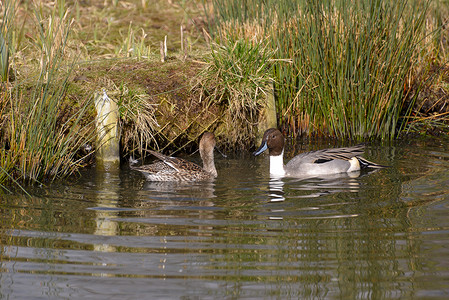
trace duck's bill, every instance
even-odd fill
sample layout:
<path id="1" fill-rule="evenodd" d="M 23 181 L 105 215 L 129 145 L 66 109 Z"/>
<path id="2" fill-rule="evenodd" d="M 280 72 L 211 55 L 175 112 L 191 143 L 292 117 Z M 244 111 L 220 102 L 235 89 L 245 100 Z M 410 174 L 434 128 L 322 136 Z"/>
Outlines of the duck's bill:
<path id="1" fill-rule="evenodd" d="M 256 156 L 260 154 L 266 150 L 267 148 L 267 143 L 264 141 L 263 141 L 260 147 L 254 152 L 253 153 L 254 156 Z"/>
<path id="2" fill-rule="evenodd" d="M 219 153 L 221 154 L 223 158 L 227 158 L 227 155 L 222 152 L 218 147 L 213 148 Z"/>

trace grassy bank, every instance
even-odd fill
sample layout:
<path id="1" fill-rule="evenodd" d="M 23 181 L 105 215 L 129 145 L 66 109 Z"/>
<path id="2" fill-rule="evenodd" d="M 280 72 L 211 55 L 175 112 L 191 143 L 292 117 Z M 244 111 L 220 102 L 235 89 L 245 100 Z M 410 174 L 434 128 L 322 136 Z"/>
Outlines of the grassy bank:
<path id="1" fill-rule="evenodd" d="M 204 43 L 197 40 L 202 34 L 194 19 L 199 9 L 196 4 L 172 3 L 165 1 L 92 1 L 84 4 L 78 1 L 37 2 L 7 1 L 1 8 L 1 29 L 0 33 L 1 63 L 0 119 L 1 123 L 0 183 L 4 188 L 12 183 L 43 182 L 67 176 L 90 162 L 95 154 L 94 96 L 103 89 L 119 104 L 122 132 L 122 146 L 124 155 L 142 153 L 142 148 L 179 149 L 194 147 L 193 143 L 202 132 L 209 129 L 208 120 L 216 117 L 217 111 L 207 109 L 203 104 L 193 107 L 189 104 L 199 92 L 191 91 L 190 80 L 199 72 L 200 64 L 194 62 L 204 49 Z M 166 36 L 168 54 L 164 64 L 160 63 L 159 46 Z M 93 146 L 93 151 L 85 153 L 86 145 Z M 183 41 L 179 38 L 183 30 Z"/>
<path id="2" fill-rule="evenodd" d="M 66 110 L 70 114 L 64 115 L 63 107 L 68 105 L 66 97 L 69 76 L 74 64 L 66 60 L 65 53 L 71 24 L 70 19 L 66 13 L 58 15 L 58 11 L 54 9 L 46 16 L 38 6 L 34 11 L 34 20 L 39 25 L 30 45 L 35 53 L 33 57 L 35 61 L 31 72 L 21 73 L 28 70 L 22 68 L 17 58 L 21 51 L 18 33 L 18 24 L 20 7 L 16 1 L 5 3 L 1 33 L 3 45 L 2 50 L 2 65 L 3 73 L 1 85 L 1 121 L 0 184 L 11 182 L 39 182 L 66 176 L 73 173 L 77 168 L 83 165 L 83 157 L 79 151 L 83 145 L 92 141 L 94 137 L 89 121 L 85 119 L 91 104 L 88 98 L 79 102 L 70 104 L 73 110 Z"/>
<path id="3" fill-rule="evenodd" d="M 253 128 L 257 122 L 257 104 L 246 110 L 244 95 L 251 95 L 256 103 L 261 90 L 241 85 L 240 104 L 235 105 L 226 99 L 228 91 L 239 92 L 236 86 L 220 87 L 214 93 L 215 85 L 222 79 L 203 81 L 202 73 L 214 72 L 204 27 L 202 3 L 197 1 L 89 1 L 27 2 L 9 1 L 10 7 L 2 6 L 2 35 L 7 42 L 1 53 L 9 57 L 2 66 L 7 76 L 3 77 L 1 95 L 2 103 L 1 116 L 2 124 L 1 147 L 2 151 L 0 184 L 47 181 L 73 174 L 81 167 L 90 163 L 95 155 L 93 97 L 104 89 L 112 100 L 119 105 L 122 156 L 146 157 L 145 149 L 154 149 L 172 154 L 181 151 L 193 152 L 202 133 L 208 130 L 214 132 L 221 144 L 230 148 L 247 147 L 254 142 Z M 160 43 L 166 41 L 166 58 L 161 62 Z M 85 153 L 86 145 L 93 146 L 91 153 Z M 211 96 L 221 94 L 223 101 Z"/>
<path id="4" fill-rule="evenodd" d="M 420 126 L 445 122 L 446 114 L 447 69 L 442 67 L 446 59 L 446 36 L 431 33 L 441 24 L 446 6 L 428 8 L 420 0 L 399 4 L 371 0 L 340 6 L 338 1 L 236 1 L 230 0 L 192 1 L 108 1 L 98 0 L 85 2 L 75 1 L 7 2 L 1 7 L 0 64 L 0 119 L 1 125 L 0 184 L 31 182 L 44 182 L 69 175 L 91 162 L 95 154 L 93 97 L 104 89 L 119 106 L 122 156 L 144 156 L 146 148 L 172 153 L 196 150 L 199 136 L 206 130 L 214 131 L 221 146 L 233 149 L 247 149 L 254 146 L 261 112 L 274 83 L 279 124 L 286 132 L 357 139 L 374 138 L 392 138 L 404 129 L 420 130 Z M 161 45 L 166 40 L 167 54 L 161 63 Z M 94 146 L 92 151 L 85 153 L 86 145 Z"/>

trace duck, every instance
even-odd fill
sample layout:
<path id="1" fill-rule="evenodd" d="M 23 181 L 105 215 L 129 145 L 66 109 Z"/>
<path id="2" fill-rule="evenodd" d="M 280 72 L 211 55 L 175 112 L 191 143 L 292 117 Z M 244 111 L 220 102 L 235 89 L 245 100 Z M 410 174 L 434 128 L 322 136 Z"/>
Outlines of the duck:
<path id="1" fill-rule="evenodd" d="M 217 173 L 214 162 L 214 149 L 216 145 L 215 135 L 210 132 L 205 132 L 202 137 L 199 144 L 199 151 L 203 164 L 203 168 L 194 163 L 181 158 L 167 156 L 156 151 L 148 150 L 148 151 L 160 160 L 150 164 L 131 168 L 140 172 L 150 181 L 179 181 L 183 182 L 200 181 L 208 181 L 217 177 Z"/>
<path id="2" fill-rule="evenodd" d="M 307 152 L 299 154 L 291 159 L 285 166 L 283 162 L 284 146 L 284 136 L 277 128 L 270 128 L 265 131 L 260 147 L 252 154 L 256 156 L 268 149 L 270 158 L 270 175 L 277 176 L 301 177 L 308 176 L 322 176 L 360 171 L 367 168 L 378 169 L 386 167 L 369 161 L 360 156 L 364 153 L 364 145 L 360 144 L 352 147 L 324 149 L 316 151 Z"/>

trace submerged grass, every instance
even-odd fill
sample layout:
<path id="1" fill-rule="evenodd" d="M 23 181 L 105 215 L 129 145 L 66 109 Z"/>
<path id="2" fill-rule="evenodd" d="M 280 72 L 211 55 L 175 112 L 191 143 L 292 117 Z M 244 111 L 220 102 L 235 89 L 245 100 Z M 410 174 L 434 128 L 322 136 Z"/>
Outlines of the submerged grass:
<path id="1" fill-rule="evenodd" d="M 404 100 L 411 87 L 410 83 L 416 65 L 423 65 L 422 59 L 426 44 L 426 20 L 429 1 L 387 1 L 375 0 L 353 1 L 307 1 L 299 0 L 261 1 L 213 0 L 213 6 L 213 15 L 209 17 L 217 26 L 214 30 L 217 40 L 226 37 L 245 36 L 256 33 L 263 36 L 278 60 L 274 65 L 272 76 L 276 83 L 276 96 L 279 124 L 294 134 L 322 135 L 342 138 L 359 139 L 377 138 L 388 139 L 394 138 L 401 130 L 401 117 L 407 117 L 411 112 L 410 107 L 404 107 Z M 413 101 L 409 101 L 407 105 L 413 105 Z"/>

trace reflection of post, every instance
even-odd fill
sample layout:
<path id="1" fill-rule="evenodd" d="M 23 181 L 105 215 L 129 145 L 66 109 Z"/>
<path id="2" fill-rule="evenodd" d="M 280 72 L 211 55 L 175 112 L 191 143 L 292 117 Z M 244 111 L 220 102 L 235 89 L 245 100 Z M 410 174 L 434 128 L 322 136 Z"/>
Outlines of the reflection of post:
<path id="1" fill-rule="evenodd" d="M 118 226 L 114 219 L 117 215 L 117 208 L 119 197 L 118 191 L 119 183 L 119 162 L 104 162 L 101 164 L 97 164 L 97 186 L 98 194 L 97 192 L 96 225 L 95 235 L 104 236 L 116 236 L 118 231 Z M 115 252 L 115 247 L 108 244 L 95 244 L 94 247 L 95 251 L 110 252 Z"/>

